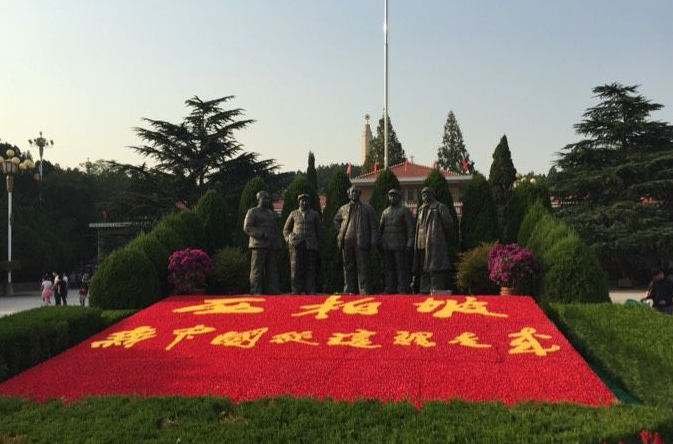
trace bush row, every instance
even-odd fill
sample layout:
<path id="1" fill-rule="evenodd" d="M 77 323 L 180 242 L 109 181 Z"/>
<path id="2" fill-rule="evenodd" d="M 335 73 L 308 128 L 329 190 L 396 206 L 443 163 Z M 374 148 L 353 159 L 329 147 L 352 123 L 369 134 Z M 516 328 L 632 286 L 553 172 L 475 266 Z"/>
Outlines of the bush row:
<path id="1" fill-rule="evenodd" d="M 101 310 L 87 307 L 67 306 L 65 307 L 42 307 L 13 314 L 0 319 L 0 380 L 3 380 L 45 360 L 78 343 L 109 325 L 108 320 L 102 316 Z"/>
<path id="2" fill-rule="evenodd" d="M 595 254 L 579 235 L 564 222 L 554 216 L 538 201 L 528 211 L 521 224 L 518 236 L 518 243 L 534 252 L 542 263 L 542 275 L 539 296 L 542 300 L 558 302 L 610 302 L 607 279 Z"/>
<path id="3" fill-rule="evenodd" d="M 214 277 L 210 282 L 210 290 L 220 292 L 244 292 L 247 288 L 247 257 L 241 249 L 221 248 L 231 242 L 231 235 L 229 231 L 224 200 L 217 192 L 211 190 L 203 195 L 193 211 L 188 210 L 167 214 L 147 233 L 143 232 L 125 246 L 113 252 L 101 263 L 92 279 L 90 289 L 91 305 L 105 309 L 134 309 L 148 306 L 169 294 L 172 289 L 168 281 L 168 258 L 175 251 L 189 247 L 203 249 L 212 255 L 222 250 L 221 254 L 215 254 L 215 263 L 220 262 Z"/>
<path id="4" fill-rule="evenodd" d="M 0 436 L 7 442 L 51 443 L 58 442 L 133 443 L 141 442 L 164 443 L 385 443 L 578 443 L 641 443 L 640 434 L 642 430 L 658 433 L 659 438 L 669 443 L 673 437 L 673 414 L 667 408 L 619 406 L 599 408 L 566 404 L 523 403 L 510 407 L 495 402 L 471 403 L 454 400 L 450 402 L 428 402 L 420 409 L 406 402 L 385 402 L 366 400 L 343 402 L 285 398 L 263 399 L 236 404 L 225 398 L 201 397 L 94 397 L 64 404 L 59 399 L 41 403 L 0 397 Z"/>

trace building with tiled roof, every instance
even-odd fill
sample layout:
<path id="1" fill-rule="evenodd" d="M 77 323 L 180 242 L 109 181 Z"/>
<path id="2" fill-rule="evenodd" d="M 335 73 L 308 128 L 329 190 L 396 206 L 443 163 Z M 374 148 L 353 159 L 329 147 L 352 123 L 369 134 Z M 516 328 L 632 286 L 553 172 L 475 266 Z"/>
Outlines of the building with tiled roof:
<path id="1" fill-rule="evenodd" d="M 428 177 L 433 168 L 431 167 L 410 162 L 406 159 L 404 162 L 388 167 L 399 180 L 404 203 L 414 212 L 420 199 L 420 194 L 424 180 Z M 470 174 L 464 175 L 446 170 L 440 170 L 440 172 L 447 180 L 457 213 L 460 215 L 462 211 L 462 197 L 467 186 L 472 177 Z M 380 170 L 376 172 L 366 173 L 351 179 L 351 184 L 359 186 L 362 190 L 362 200 L 368 202 L 371 196 L 376 178 Z"/>

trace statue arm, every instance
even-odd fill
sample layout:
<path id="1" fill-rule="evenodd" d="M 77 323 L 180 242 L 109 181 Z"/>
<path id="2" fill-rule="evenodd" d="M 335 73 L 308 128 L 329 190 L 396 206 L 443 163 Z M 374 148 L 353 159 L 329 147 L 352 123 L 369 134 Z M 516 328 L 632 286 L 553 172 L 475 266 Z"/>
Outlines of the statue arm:
<path id="1" fill-rule="evenodd" d="M 244 231 L 247 235 L 256 239 L 261 239 L 265 236 L 263 230 L 257 227 L 256 217 L 253 211 L 249 210 L 246 215 L 244 222 Z"/>
<path id="2" fill-rule="evenodd" d="M 414 243 L 415 229 L 415 225 L 413 216 L 410 210 L 407 207 L 405 212 L 404 210 L 404 222 L 406 227 L 407 235 L 407 243 L 406 247 L 410 249 L 413 248 Z"/>
<path id="3" fill-rule="evenodd" d="M 294 225 L 294 212 L 291 212 L 284 225 L 283 232 L 283 237 L 289 244 L 290 242 L 289 236 L 291 235 Z"/>
<path id="4" fill-rule="evenodd" d="M 343 215 L 341 209 L 338 209 L 335 215 L 333 220 L 336 231 L 338 233 L 340 229 L 340 227 L 343 221 Z"/>

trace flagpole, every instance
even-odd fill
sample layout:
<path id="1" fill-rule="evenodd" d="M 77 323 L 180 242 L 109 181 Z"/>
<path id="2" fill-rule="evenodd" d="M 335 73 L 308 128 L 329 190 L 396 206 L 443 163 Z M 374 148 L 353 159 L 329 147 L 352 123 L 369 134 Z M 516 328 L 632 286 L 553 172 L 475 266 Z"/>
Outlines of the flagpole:
<path id="1" fill-rule="evenodd" d="M 384 77 L 383 81 L 384 91 L 384 169 L 388 169 L 388 91 L 388 0 L 384 0 L 384 23 L 383 27 L 384 33 Z"/>

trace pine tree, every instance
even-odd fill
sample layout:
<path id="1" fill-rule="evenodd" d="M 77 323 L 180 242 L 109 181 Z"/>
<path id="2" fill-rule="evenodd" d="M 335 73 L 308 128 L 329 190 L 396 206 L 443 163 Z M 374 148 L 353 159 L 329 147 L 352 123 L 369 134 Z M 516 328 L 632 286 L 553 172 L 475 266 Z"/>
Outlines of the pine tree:
<path id="1" fill-rule="evenodd" d="M 586 110 L 582 121 L 573 127 L 584 139 L 564 147 L 549 178 L 550 191 L 561 200 L 562 205 L 559 215 L 577 230 L 583 238 L 597 253 L 603 267 L 608 270 L 613 278 L 636 277 L 639 270 L 659 265 L 660 261 L 673 260 L 673 127 L 668 123 L 651 120 L 650 114 L 661 109 L 663 105 L 651 102 L 638 93 L 638 86 L 625 86 L 617 83 L 594 87 L 593 92 L 601 103 Z"/>
<path id="2" fill-rule="evenodd" d="M 506 135 L 503 135 L 499 143 L 496 147 L 493 154 L 493 161 L 490 168 L 490 172 L 488 181 L 493 189 L 497 204 L 501 207 L 505 205 L 508 192 L 516 179 L 516 169 L 514 168 Z"/>
<path id="3" fill-rule="evenodd" d="M 468 185 L 462 200 L 463 204 L 463 208 L 461 222 L 462 246 L 462 250 L 469 250 L 476 247 L 483 242 L 492 242 L 498 240 L 500 231 L 498 224 L 497 210 L 492 190 L 485 177 L 481 173 L 476 173 L 473 177 Z"/>
<path id="4" fill-rule="evenodd" d="M 474 166 L 474 162 L 470 160 L 470 156 L 466 149 L 463 139 L 462 133 L 457 121 L 454 112 L 450 111 L 445 124 L 442 144 L 438 149 L 437 155 L 438 157 L 438 165 L 443 169 L 451 171 L 460 174 L 473 174 L 475 171 Z M 464 163 L 467 168 L 467 172 L 463 167 Z"/>
<path id="5" fill-rule="evenodd" d="M 337 169 L 333 173 L 328 186 L 326 206 L 324 210 L 323 225 L 323 235 L 321 243 L 321 255 L 323 292 L 331 293 L 343 291 L 344 285 L 341 255 L 336 243 L 336 232 L 333 220 L 337 211 L 340 207 L 348 202 L 347 190 L 351 187 L 351 183 L 344 169 Z"/>
<path id="6" fill-rule="evenodd" d="M 377 127 L 376 135 L 371 142 L 371 150 L 367 155 L 364 163 L 362 167 L 362 173 L 367 173 L 373 171 L 375 161 L 377 164 L 377 169 L 384 169 L 384 121 L 382 116 Z M 389 115 L 388 118 L 388 165 L 391 166 L 403 162 L 406 157 L 401 143 L 400 143 L 394 130 Z"/>
<path id="7" fill-rule="evenodd" d="M 315 157 L 313 152 L 309 150 L 308 159 L 308 166 L 306 175 L 309 182 L 314 188 L 316 190 L 318 190 L 318 183 L 317 172 L 315 164 Z M 315 209 L 318 210 L 320 209 Z"/>

